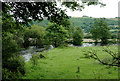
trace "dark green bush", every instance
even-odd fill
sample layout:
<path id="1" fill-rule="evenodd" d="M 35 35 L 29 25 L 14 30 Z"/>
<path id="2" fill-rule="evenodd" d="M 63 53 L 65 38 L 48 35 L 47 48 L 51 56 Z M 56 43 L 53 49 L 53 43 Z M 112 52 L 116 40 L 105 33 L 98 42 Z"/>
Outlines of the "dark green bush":
<path id="1" fill-rule="evenodd" d="M 7 62 L 6 68 L 3 68 L 3 79 L 17 79 L 21 77 L 21 76 L 25 74 L 25 66 L 24 68 L 25 63 L 23 57 L 21 56 L 13 56 L 9 58 Z"/>

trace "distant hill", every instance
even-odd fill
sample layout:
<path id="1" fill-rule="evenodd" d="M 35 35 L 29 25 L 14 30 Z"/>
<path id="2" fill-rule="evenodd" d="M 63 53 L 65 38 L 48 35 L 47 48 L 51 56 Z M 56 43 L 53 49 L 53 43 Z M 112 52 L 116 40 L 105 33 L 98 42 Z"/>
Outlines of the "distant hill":
<path id="1" fill-rule="evenodd" d="M 87 17 L 73 17 L 71 18 L 70 19 L 70 20 L 73 26 L 75 27 L 79 26 L 83 29 L 85 33 L 89 33 L 89 31 L 90 31 L 92 27 L 94 22 L 97 18 Z M 117 32 L 116 29 L 117 29 L 118 25 L 118 19 L 116 18 L 105 18 L 104 17 L 105 21 L 107 21 L 109 27 L 113 30 L 116 30 L 114 31 L 112 32 Z"/>
<path id="2" fill-rule="evenodd" d="M 68 20 L 70 20 L 73 27 L 78 27 L 79 26 L 83 29 L 85 33 L 89 33 L 89 32 L 91 29 L 95 20 L 99 18 L 85 17 L 72 17 Z M 112 34 L 113 33 L 117 33 L 118 29 L 118 19 L 116 18 L 105 18 L 104 18 L 106 22 L 107 20 L 108 25 L 111 29 Z M 43 27 L 49 26 L 48 25 L 50 22 L 48 20 L 44 20 L 38 23 L 39 22 L 33 22 L 34 24 L 39 25 Z"/>

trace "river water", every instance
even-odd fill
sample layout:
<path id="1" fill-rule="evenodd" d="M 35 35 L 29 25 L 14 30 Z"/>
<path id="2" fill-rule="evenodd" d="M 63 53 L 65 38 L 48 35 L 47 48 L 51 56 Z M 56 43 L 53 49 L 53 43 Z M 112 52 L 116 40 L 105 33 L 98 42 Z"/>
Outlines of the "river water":
<path id="1" fill-rule="evenodd" d="M 29 48 L 20 52 L 25 59 L 25 63 L 26 62 L 30 60 L 31 57 L 32 59 L 32 54 L 36 54 L 37 52 L 41 52 L 45 50 L 45 48 L 38 48 L 35 46 L 29 46 Z M 54 48 L 51 44 L 48 50 L 45 51 L 49 51 L 53 49 Z"/>
<path id="2" fill-rule="evenodd" d="M 21 51 L 22 55 L 25 59 L 25 63 L 26 62 L 30 60 L 31 57 L 32 59 L 32 54 L 36 54 L 37 52 L 41 52 L 45 50 L 45 48 L 36 48 L 36 46 L 30 46 L 28 49 Z M 96 45 L 93 43 L 83 43 L 82 46 L 77 46 L 70 44 L 72 45 L 67 45 L 70 47 L 86 47 L 95 46 L 100 46 L 102 44 L 99 43 Z M 45 51 L 49 51 L 55 48 L 51 45 L 50 45 L 49 49 Z"/>
<path id="3" fill-rule="evenodd" d="M 96 46 L 100 46 L 102 44 L 100 43 L 99 43 L 95 45 L 95 43 L 84 43 L 80 46 L 76 46 L 72 44 L 71 44 L 67 46 L 74 47 L 85 47 Z"/>

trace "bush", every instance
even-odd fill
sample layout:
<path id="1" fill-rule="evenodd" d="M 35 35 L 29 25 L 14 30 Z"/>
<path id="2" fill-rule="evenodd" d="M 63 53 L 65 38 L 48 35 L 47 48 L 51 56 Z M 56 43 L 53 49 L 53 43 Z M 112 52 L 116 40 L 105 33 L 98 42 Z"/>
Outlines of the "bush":
<path id="1" fill-rule="evenodd" d="M 33 65 L 37 65 L 38 63 L 38 58 L 40 58 L 36 55 L 32 55 L 32 58 L 30 59 Z"/>
<path id="2" fill-rule="evenodd" d="M 18 49 L 22 46 L 23 40 L 23 31 L 22 33 L 23 29 L 22 26 L 18 23 L 14 21 L 13 17 L 7 13 L 6 15 L 6 13 L 2 13 L 2 63 L 3 79 L 15 79 L 20 78 L 20 75 L 24 75 L 25 73 L 24 65 L 24 61 L 22 57 L 20 56 L 18 56 L 17 51 L 18 53 L 20 49 Z"/>
<path id="3" fill-rule="evenodd" d="M 9 58 L 7 62 L 6 68 L 3 68 L 3 79 L 17 79 L 21 77 L 21 75 L 24 75 L 25 73 L 25 66 L 24 68 L 25 63 L 23 57 L 21 56 L 13 56 Z"/>
<path id="4" fill-rule="evenodd" d="M 60 47 L 59 45 L 60 48 L 68 47 L 68 44 L 66 43 L 64 45 L 63 43 Z"/>
<path id="5" fill-rule="evenodd" d="M 19 55 L 17 53 L 19 50 L 19 45 L 18 45 L 16 40 L 14 38 L 14 34 L 13 34 L 9 32 L 3 32 L 2 37 L 3 37 L 2 40 L 3 41 L 2 44 L 2 61 L 3 73 L 2 77 L 3 75 L 3 79 L 7 79 L 7 78 L 11 79 L 15 79 L 20 77 L 20 74 L 23 75 L 25 74 L 24 61 L 24 59 Z"/>
<path id="6" fill-rule="evenodd" d="M 30 59 L 32 64 L 35 65 L 39 64 L 38 63 L 38 59 L 44 58 L 48 57 L 46 56 L 47 52 L 40 52 L 36 54 L 33 54 L 31 59 Z"/>

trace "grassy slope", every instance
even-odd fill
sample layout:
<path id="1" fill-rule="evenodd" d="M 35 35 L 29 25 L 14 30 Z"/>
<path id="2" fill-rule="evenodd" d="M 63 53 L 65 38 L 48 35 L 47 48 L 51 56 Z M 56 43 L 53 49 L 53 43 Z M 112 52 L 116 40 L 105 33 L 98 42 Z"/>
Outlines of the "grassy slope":
<path id="1" fill-rule="evenodd" d="M 26 68 L 27 72 L 25 76 L 22 78 L 27 79 L 96 79 L 94 78 L 101 79 L 114 79 L 118 78 L 118 69 L 116 67 L 106 68 L 109 67 L 101 64 L 99 64 L 99 62 L 93 59 L 84 58 L 83 51 L 84 50 L 86 50 L 90 48 L 97 50 L 97 52 L 100 58 L 104 58 L 108 57 L 106 53 L 105 53 L 100 50 L 104 47 L 100 46 L 96 46 L 98 47 L 80 47 L 72 48 L 74 47 L 69 47 L 62 49 L 64 48 L 54 48 L 53 50 L 49 51 L 46 59 L 39 59 L 38 61 L 38 65 L 34 66 L 32 65 L 30 61 L 26 63 Z M 110 48 L 115 51 L 116 50 L 117 52 L 117 46 L 111 46 Z M 77 72 L 77 67 L 80 66 L 80 71 L 79 73 L 75 73 Z"/>

